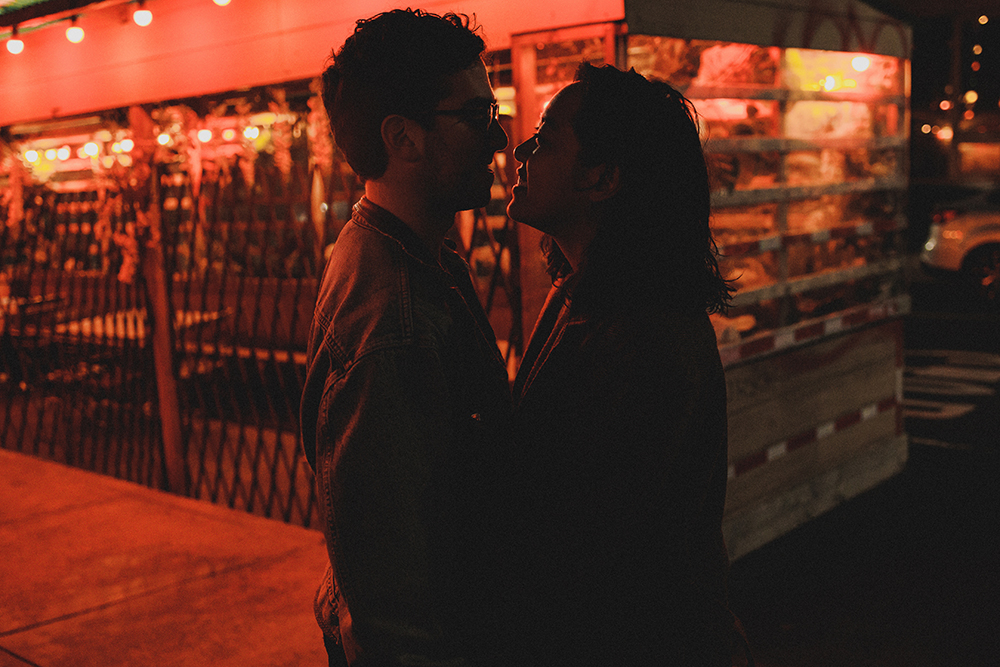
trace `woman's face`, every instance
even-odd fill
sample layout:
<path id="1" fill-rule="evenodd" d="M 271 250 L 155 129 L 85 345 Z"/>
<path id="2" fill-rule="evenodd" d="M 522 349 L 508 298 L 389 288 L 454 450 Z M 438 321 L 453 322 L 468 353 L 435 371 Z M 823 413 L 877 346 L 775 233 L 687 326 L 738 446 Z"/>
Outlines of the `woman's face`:
<path id="1" fill-rule="evenodd" d="M 514 149 L 514 157 L 521 163 L 517 170 L 517 181 L 512 191 L 512 199 L 508 206 L 508 215 L 514 220 L 558 237 L 561 231 L 580 220 L 589 212 L 591 205 L 589 194 L 582 181 L 582 170 L 578 162 L 580 145 L 572 126 L 572 119 L 579 108 L 583 92 L 578 84 L 571 84 L 562 90 L 550 101 L 542 115 L 536 133 Z"/>

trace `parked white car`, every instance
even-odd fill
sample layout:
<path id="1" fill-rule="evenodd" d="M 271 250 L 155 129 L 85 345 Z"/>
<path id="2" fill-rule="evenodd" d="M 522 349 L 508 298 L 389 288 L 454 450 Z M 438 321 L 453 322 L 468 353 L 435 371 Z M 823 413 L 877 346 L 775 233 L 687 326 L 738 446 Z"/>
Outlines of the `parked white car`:
<path id="1" fill-rule="evenodd" d="M 996 305 L 1000 302 L 1000 212 L 1000 186 L 952 204 L 934 214 L 928 237 L 921 254 L 921 261 L 928 268 L 956 272 L 971 283 L 971 287 Z"/>

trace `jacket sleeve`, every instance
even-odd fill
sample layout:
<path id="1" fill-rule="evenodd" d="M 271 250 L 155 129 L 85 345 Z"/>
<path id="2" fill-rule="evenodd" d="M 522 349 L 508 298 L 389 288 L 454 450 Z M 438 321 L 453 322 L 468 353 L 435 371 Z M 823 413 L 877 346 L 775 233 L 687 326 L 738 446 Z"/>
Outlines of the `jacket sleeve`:
<path id="1" fill-rule="evenodd" d="M 352 667 L 415 665 L 459 667 L 467 664 L 449 627 L 448 615 L 454 612 L 447 592 L 431 584 L 442 579 L 434 572 L 448 562 L 447 516 L 450 503 L 442 479 L 454 445 L 448 388 L 440 360 L 434 348 L 406 347 L 375 351 L 358 360 L 343 377 L 330 384 L 323 396 L 318 422 L 319 461 L 317 475 L 321 502 L 325 502 L 328 545 L 336 579 L 339 625 L 345 651 Z"/>

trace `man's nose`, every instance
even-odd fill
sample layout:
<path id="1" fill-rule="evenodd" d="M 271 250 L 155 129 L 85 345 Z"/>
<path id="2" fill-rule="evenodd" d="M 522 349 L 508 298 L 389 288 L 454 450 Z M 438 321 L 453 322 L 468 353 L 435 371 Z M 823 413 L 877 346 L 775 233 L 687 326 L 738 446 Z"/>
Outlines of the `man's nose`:
<path id="1" fill-rule="evenodd" d="M 492 144 L 495 152 L 503 150 L 507 147 L 509 141 L 509 137 L 499 121 L 498 120 L 491 123 L 490 128 Z"/>

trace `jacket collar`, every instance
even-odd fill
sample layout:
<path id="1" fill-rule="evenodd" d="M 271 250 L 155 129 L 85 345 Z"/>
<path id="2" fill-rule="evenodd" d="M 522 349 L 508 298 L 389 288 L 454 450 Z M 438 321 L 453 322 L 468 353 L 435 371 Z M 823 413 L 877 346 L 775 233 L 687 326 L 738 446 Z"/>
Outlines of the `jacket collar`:
<path id="1" fill-rule="evenodd" d="M 390 212 L 367 199 L 363 196 L 354 206 L 353 222 L 390 238 L 400 245 L 404 252 L 420 263 L 437 270 L 442 268 L 435 255 L 409 226 Z M 441 261 L 449 273 L 455 269 L 468 270 L 464 263 L 455 251 L 455 244 L 449 239 L 444 239 L 445 248 L 441 251 Z"/>

